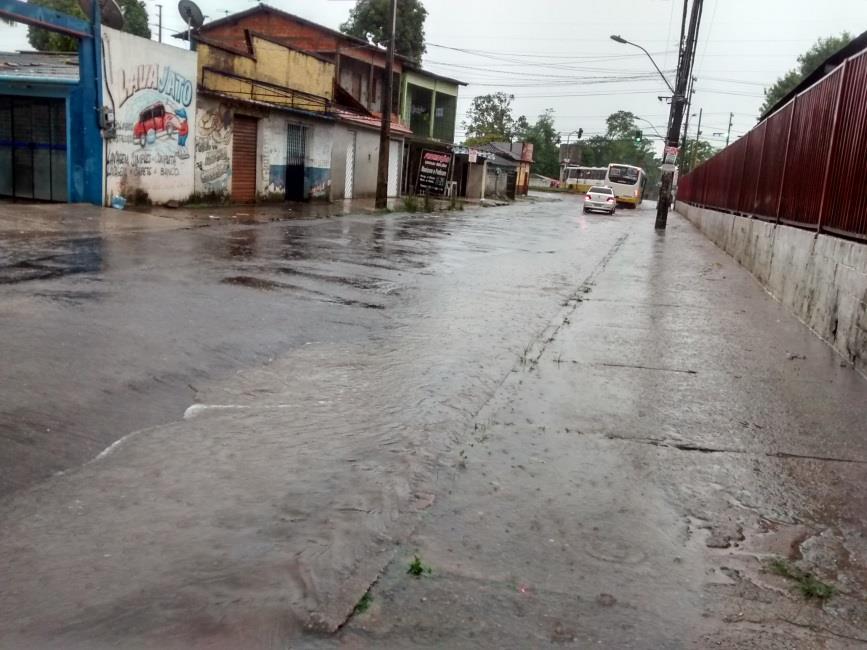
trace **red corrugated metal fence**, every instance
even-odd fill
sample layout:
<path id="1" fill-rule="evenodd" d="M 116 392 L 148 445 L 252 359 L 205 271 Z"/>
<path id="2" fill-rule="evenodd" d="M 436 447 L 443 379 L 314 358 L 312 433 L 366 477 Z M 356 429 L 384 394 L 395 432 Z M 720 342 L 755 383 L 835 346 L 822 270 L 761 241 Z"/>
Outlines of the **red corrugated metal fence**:
<path id="1" fill-rule="evenodd" d="M 679 180 L 676 199 L 694 204 L 861 239 L 867 239 L 867 78 L 867 51 L 851 58 L 754 128 L 749 133 Z"/>

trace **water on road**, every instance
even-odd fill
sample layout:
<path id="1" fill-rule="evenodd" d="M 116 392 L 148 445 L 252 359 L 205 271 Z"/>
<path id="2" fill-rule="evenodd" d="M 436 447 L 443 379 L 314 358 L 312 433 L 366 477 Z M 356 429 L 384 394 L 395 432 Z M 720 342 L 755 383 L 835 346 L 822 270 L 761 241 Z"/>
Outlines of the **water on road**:
<path id="1" fill-rule="evenodd" d="M 268 648 L 347 644 L 362 647 L 531 647 L 551 643 L 606 643 L 613 647 L 695 647 L 742 597 L 714 589 L 745 589 L 757 568 L 741 557 L 714 564 L 708 550 L 774 539 L 838 542 L 855 559 L 863 494 L 816 479 L 832 462 L 837 476 L 862 486 L 866 442 L 852 435 L 864 422 L 863 382 L 689 226 L 677 221 L 667 239 L 653 236 L 651 209 L 621 210 L 615 217 L 582 214 L 580 200 L 568 200 L 435 215 L 347 216 L 187 228 L 11 234 L 2 238 L 0 448 L 0 555 L 10 588 L 0 595 L 1 646 L 72 648 Z M 418 551 L 437 568 L 430 582 L 406 581 L 405 560 Z M 378 579 L 371 613 L 352 616 L 356 604 Z M 775 335 L 750 344 L 748 335 L 774 327 Z M 857 639 L 845 620 L 831 632 Z M 865 563 L 851 558 L 854 585 Z"/>

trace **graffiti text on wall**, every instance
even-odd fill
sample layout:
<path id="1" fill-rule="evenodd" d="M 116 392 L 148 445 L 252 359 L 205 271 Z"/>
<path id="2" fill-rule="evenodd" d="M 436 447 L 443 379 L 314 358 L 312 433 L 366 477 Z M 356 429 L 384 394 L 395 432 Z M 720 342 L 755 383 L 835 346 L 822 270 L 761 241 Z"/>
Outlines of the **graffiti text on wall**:
<path id="1" fill-rule="evenodd" d="M 180 172 L 177 165 L 177 156 L 173 154 L 142 152 L 134 152 L 129 154 L 112 150 L 108 157 L 107 166 L 107 175 L 117 177 L 130 176 L 134 177 L 155 176 L 179 176 Z"/>
<path id="2" fill-rule="evenodd" d="M 171 98 L 174 102 L 183 106 L 189 106 L 193 96 L 193 87 L 191 81 L 178 73 L 172 70 L 170 66 L 165 66 L 161 73 L 159 64 L 144 64 L 136 66 L 132 71 L 122 70 L 122 81 L 123 95 L 119 102 L 122 106 L 130 97 L 141 90 L 152 89 Z"/>

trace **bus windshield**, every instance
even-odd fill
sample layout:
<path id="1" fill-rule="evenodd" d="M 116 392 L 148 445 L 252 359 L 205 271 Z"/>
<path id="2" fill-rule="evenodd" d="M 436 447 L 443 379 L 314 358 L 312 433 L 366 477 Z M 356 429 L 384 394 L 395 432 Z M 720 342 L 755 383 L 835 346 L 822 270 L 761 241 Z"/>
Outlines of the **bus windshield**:
<path id="1" fill-rule="evenodd" d="M 612 182 L 622 184 L 633 185 L 637 183 L 639 178 L 639 170 L 636 168 L 624 166 L 613 165 L 609 168 L 608 175 L 609 181 Z"/>

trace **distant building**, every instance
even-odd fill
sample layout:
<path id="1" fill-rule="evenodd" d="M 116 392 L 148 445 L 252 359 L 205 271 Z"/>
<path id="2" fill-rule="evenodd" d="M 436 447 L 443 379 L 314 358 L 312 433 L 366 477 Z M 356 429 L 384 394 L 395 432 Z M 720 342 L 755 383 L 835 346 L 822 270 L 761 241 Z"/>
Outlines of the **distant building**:
<path id="1" fill-rule="evenodd" d="M 509 168 L 514 169 L 514 189 L 506 193 L 510 198 L 528 194 L 530 175 L 533 162 L 533 153 L 534 147 L 532 143 L 517 142 L 513 143 L 505 142 L 496 142 L 477 147 L 481 150 L 495 154 L 497 157 L 493 163 L 489 162 L 489 175 L 498 168 Z"/>

